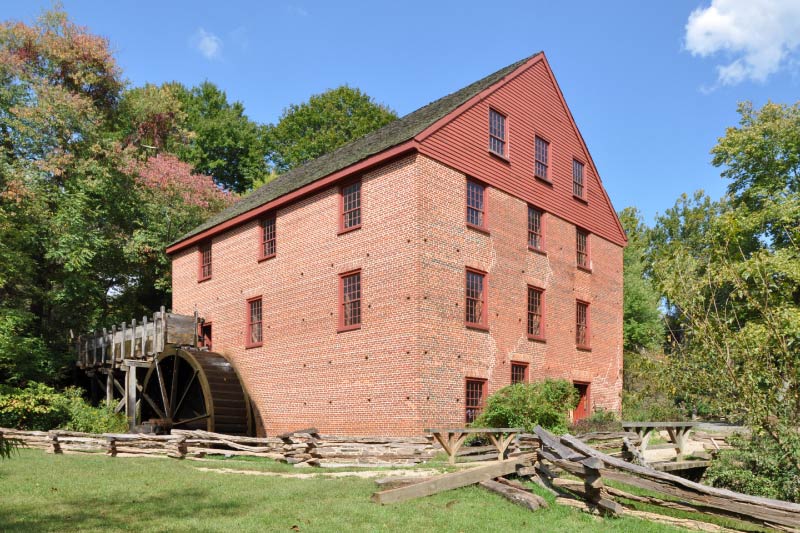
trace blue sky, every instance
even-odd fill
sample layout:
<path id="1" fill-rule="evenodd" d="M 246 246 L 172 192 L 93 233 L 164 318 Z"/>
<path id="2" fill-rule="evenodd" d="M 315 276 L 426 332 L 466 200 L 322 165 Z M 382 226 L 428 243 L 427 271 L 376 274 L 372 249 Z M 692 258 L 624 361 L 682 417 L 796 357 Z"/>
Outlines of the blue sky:
<path id="1" fill-rule="evenodd" d="M 192 86 L 207 79 L 221 86 L 231 99 L 242 101 L 250 118 L 265 123 L 276 121 L 285 106 L 305 100 L 311 95 L 345 83 L 358 87 L 402 115 L 538 50 L 544 50 L 591 152 L 616 209 L 637 205 L 648 221 L 675 203 L 679 194 L 701 188 L 718 198 L 727 184 L 710 164 L 709 151 L 728 126 L 737 123 L 736 105 L 739 100 L 790 102 L 799 100 L 800 1 L 794 0 L 676 0 L 652 2 L 606 0 L 602 2 L 480 1 L 327 2 L 301 1 L 120 1 L 64 0 L 64 6 L 74 21 L 109 39 L 127 79 L 136 85 L 176 80 Z M 0 18 L 31 21 L 50 1 L 5 0 Z"/>

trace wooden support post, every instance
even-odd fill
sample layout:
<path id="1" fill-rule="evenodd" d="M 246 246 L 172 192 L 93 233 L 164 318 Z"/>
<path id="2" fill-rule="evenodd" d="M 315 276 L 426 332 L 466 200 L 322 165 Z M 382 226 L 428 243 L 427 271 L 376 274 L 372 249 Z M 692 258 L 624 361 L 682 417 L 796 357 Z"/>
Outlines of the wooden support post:
<path id="1" fill-rule="evenodd" d="M 136 334 L 137 324 L 136 319 L 132 319 L 131 324 L 131 330 L 130 353 L 130 358 L 136 358 Z"/>
<path id="2" fill-rule="evenodd" d="M 51 447 L 49 451 L 55 454 L 62 454 L 63 452 L 60 445 L 57 432 L 53 431 L 48 432 L 48 437 L 50 441 L 50 445 Z"/>
<path id="3" fill-rule="evenodd" d="M 129 425 L 129 430 L 133 431 L 136 424 L 137 383 L 136 374 L 137 370 L 136 366 L 131 365 L 127 367 L 126 378 L 126 413 Z"/>
<path id="4" fill-rule="evenodd" d="M 141 350 L 142 358 L 145 359 L 147 358 L 147 351 L 146 346 L 147 342 L 147 327 L 148 321 L 147 316 L 144 316 L 142 322 L 142 331 L 141 346 Z"/>
<path id="5" fill-rule="evenodd" d="M 116 325 L 112 325 L 111 332 L 111 338 L 110 342 L 111 346 L 110 365 L 112 371 L 116 366 L 116 343 L 115 343 L 117 327 Z"/>
<path id="6" fill-rule="evenodd" d="M 157 350 L 159 353 L 164 351 L 165 346 L 166 334 L 166 311 L 164 306 L 161 306 L 159 311 L 160 323 L 160 335 L 158 335 L 158 345 Z"/>

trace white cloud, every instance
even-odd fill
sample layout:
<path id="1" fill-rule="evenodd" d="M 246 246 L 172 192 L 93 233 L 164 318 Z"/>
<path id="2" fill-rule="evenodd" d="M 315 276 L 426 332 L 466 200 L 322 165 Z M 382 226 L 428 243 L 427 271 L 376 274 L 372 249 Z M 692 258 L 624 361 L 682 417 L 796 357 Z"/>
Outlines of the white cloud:
<path id="1" fill-rule="evenodd" d="M 711 0 L 711 6 L 697 9 L 690 14 L 686 27 L 685 43 L 687 50 L 696 56 L 705 57 L 722 54 L 730 63 L 717 65 L 718 81 L 724 85 L 732 85 L 747 80 L 762 82 L 783 67 L 796 68 L 797 64 L 793 57 L 800 47 L 800 0 Z"/>
<path id="2" fill-rule="evenodd" d="M 216 35 L 200 27 L 195 33 L 191 40 L 192 45 L 205 57 L 210 60 L 219 59 L 222 53 L 223 41 Z"/>

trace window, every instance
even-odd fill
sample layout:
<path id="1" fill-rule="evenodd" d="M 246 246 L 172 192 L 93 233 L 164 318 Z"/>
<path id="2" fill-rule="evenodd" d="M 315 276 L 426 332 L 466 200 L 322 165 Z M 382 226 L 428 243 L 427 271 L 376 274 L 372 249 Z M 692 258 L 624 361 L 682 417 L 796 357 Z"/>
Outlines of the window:
<path id="1" fill-rule="evenodd" d="M 246 347 L 248 348 L 261 346 L 263 341 L 262 301 L 262 296 L 247 299 L 247 320 Z"/>
<path id="2" fill-rule="evenodd" d="M 528 244 L 529 248 L 541 251 L 543 250 L 544 244 L 543 238 L 542 211 L 533 207 L 529 206 L 528 211 Z"/>
<path id="3" fill-rule="evenodd" d="M 493 109 L 489 109 L 489 150 L 494 153 L 503 157 L 506 157 L 506 117 Z"/>
<path id="4" fill-rule="evenodd" d="M 545 336 L 544 331 L 544 290 L 536 287 L 528 287 L 528 304 L 527 327 L 527 334 L 529 338 L 534 339 L 543 340 Z"/>
<path id="5" fill-rule="evenodd" d="M 585 270 L 590 270 L 591 268 L 589 256 L 589 234 L 584 230 L 576 228 L 576 248 L 577 254 L 576 259 L 578 267 Z"/>
<path id="6" fill-rule="evenodd" d="M 198 281 L 203 281 L 212 278 L 212 246 L 210 242 L 199 245 L 199 272 Z"/>
<path id="7" fill-rule="evenodd" d="M 344 232 L 356 229 L 361 226 L 361 182 L 357 181 L 341 188 L 340 197 L 341 209 L 340 232 Z"/>
<path id="8" fill-rule="evenodd" d="M 485 273 L 468 269 L 466 272 L 466 303 L 465 320 L 467 325 L 473 327 L 486 328 L 487 321 L 486 306 L 486 286 Z"/>
<path id="9" fill-rule="evenodd" d="M 528 380 L 528 363 L 512 363 L 511 368 L 511 384 L 526 383 Z"/>
<path id="10" fill-rule="evenodd" d="M 361 272 L 357 271 L 340 275 L 340 307 L 339 330 L 343 331 L 360 328 L 361 322 Z"/>
<path id="11" fill-rule="evenodd" d="M 479 183 L 469 180 L 467 183 L 467 224 L 480 229 L 486 229 L 485 199 L 485 187 Z"/>
<path id="12" fill-rule="evenodd" d="M 537 136 L 535 138 L 535 177 L 548 181 L 550 181 L 548 174 L 549 146 L 549 142 Z"/>
<path id="13" fill-rule="evenodd" d="M 576 160 L 573 160 L 573 194 L 577 197 L 583 199 L 584 197 L 584 164 Z"/>
<path id="14" fill-rule="evenodd" d="M 465 422 L 470 423 L 475 421 L 482 411 L 484 407 L 485 397 L 486 380 L 467 378 L 466 383 L 465 410 Z"/>
<path id="15" fill-rule="evenodd" d="M 260 259 L 267 259 L 276 256 L 276 218 L 272 216 L 261 221 L 261 236 Z"/>
<path id="16" fill-rule="evenodd" d="M 580 348 L 588 348 L 590 345 L 590 338 L 589 305 L 587 302 L 577 301 L 576 306 L 576 345 Z"/>

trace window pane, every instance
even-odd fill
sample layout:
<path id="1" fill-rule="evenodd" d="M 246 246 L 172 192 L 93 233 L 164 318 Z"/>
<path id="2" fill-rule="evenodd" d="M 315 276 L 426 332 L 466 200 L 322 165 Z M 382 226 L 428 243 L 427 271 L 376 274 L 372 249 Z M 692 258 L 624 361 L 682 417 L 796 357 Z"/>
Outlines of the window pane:
<path id="1" fill-rule="evenodd" d="M 249 327 L 250 336 L 248 341 L 252 344 L 262 343 L 262 300 L 258 300 L 254 300 L 249 303 L 250 310 Z"/>
<path id="2" fill-rule="evenodd" d="M 361 309 L 360 302 L 361 298 L 360 277 L 360 273 L 342 277 L 342 324 L 345 326 L 352 326 L 360 324 L 360 318 Z"/>
<path id="3" fill-rule="evenodd" d="M 582 198 L 584 194 L 584 165 L 578 161 L 573 160 L 573 194 L 577 196 Z"/>
<path id="4" fill-rule="evenodd" d="M 262 221 L 262 256 L 265 257 L 275 255 L 276 251 L 276 222 L 275 218 L 269 218 Z"/>
<path id="5" fill-rule="evenodd" d="M 205 279 L 211 277 L 212 273 L 212 249 L 210 244 L 206 244 L 201 247 L 201 277 Z"/>
<path id="6" fill-rule="evenodd" d="M 467 271 L 466 302 L 466 322 L 473 324 L 483 324 L 484 286 L 484 275 L 471 271 Z"/>
<path id="7" fill-rule="evenodd" d="M 581 302 L 577 302 L 576 311 L 576 344 L 580 346 L 588 346 L 588 304 Z"/>
<path id="8" fill-rule="evenodd" d="M 342 204 L 343 208 L 342 219 L 342 224 L 345 229 L 360 225 L 361 223 L 360 203 L 361 195 L 361 182 L 357 182 L 342 188 Z"/>
<path id="9" fill-rule="evenodd" d="M 467 222 L 472 225 L 483 227 L 484 225 L 484 197 L 485 189 L 482 185 L 468 180 L 467 185 Z"/>
<path id="10" fill-rule="evenodd" d="M 577 255 L 576 259 L 578 267 L 589 268 L 588 249 L 588 233 L 582 230 L 578 229 L 576 231 L 576 245 Z"/>
<path id="11" fill-rule="evenodd" d="M 490 144 L 489 146 L 491 151 L 501 155 L 505 155 L 505 116 L 493 110 L 490 110 L 490 122 L 489 127 L 490 135 L 489 140 Z"/>
<path id="12" fill-rule="evenodd" d="M 466 416 L 466 423 L 472 423 L 478 416 L 483 408 L 484 382 L 477 380 L 466 380 L 466 396 L 465 400 Z"/>
<path id="13" fill-rule="evenodd" d="M 542 249 L 542 231 L 541 222 L 542 212 L 539 210 L 529 206 L 528 214 L 528 218 L 529 246 L 536 249 Z"/>
<path id="14" fill-rule="evenodd" d="M 527 365 L 517 364 L 512 364 L 512 373 L 511 380 L 512 384 L 520 383 L 524 383 L 526 381 L 525 377 Z"/>
<path id="15" fill-rule="evenodd" d="M 529 288 L 528 293 L 528 335 L 536 337 L 542 337 L 543 330 L 542 325 L 542 307 L 543 291 L 533 288 Z"/>
<path id="16" fill-rule="evenodd" d="M 543 139 L 535 136 L 535 176 L 545 179 L 549 179 L 547 171 L 548 169 L 549 143 Z"/>

